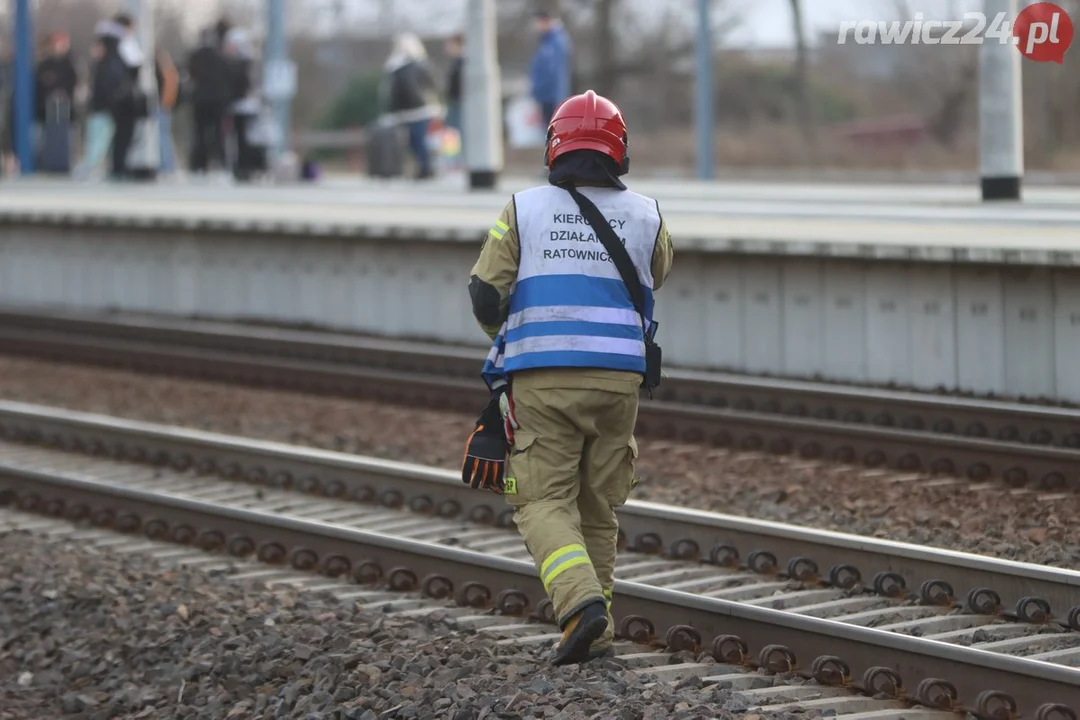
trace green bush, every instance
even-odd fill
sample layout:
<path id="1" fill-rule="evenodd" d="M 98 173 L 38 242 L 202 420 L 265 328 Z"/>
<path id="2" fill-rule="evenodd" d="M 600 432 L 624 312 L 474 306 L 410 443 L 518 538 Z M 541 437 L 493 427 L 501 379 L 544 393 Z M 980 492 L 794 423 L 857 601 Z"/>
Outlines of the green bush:
<path id="1" fill-rule="evenodd" d="M 380 73 L 369 73 L 355 76 L 346 89 L 331 102 L 316 123 L 317 130 L 342 130 L 365 127 L 375 121 L 380 113 L 378 92 L 381 79 Z M 335 150 L 322 150 L 313 153 L 313 157 L 323 160 L 339 158 L 344 155 L 343 151 Z"/>
<path id="2" fill-rule="evenodd" d="M 318 128 L 326 130 L 339 130 L 366 126 L 378 118 L 379 113 L 378 92 L 381 77 L 377 72 L 355 76 L 345 91 L 332 102 L 318 122 Z"/>

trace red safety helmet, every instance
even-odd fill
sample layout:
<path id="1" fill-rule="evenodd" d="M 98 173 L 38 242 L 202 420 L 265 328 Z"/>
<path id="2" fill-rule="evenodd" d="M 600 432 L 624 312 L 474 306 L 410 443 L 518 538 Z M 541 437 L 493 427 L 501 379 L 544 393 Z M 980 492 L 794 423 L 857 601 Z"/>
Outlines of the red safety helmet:
<path id="1" fill-rule="evenodd" d="M 629 149 L 626 125 L 620 110 L 612 101 L 589 90 L 582 94 L 570 97 L 557 107 L 548 128 L 545 152 L 545 166 L 549 167 L 560 155 L 577 150 L 593 150 L 601 152 L 615 160 L 619 165 L 620 175 L 629 172 Z"/>

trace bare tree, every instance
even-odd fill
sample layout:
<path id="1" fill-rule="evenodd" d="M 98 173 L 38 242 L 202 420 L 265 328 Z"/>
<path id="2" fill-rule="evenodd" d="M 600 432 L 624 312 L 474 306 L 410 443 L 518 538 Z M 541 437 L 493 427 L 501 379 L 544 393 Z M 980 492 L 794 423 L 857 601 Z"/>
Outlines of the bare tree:
<path id="1" fill-rule="evenodd" d="M 946 146 L 954 146 L 964 127 L 964 116 L 977 100 L 978 55 L 970 47 L 937 45 L 929 46 L 923 45 L 922 50 L 922 67 L 914 80 L 918 91 L 931 93 L 926 99 L 931 105 L 927 118 L 928 129 L 935 140 Z M 901 18 L 910 19 L 914 16 L 907 0 L 894 0 L 894 7 Z M 951 0 L 945 13 L 949 19 L 959 19 L 963 17 L 959 3 L 955 0 Z M 919 52 L 913 46 L 911 52 Z"/>
<path id="2" fill-rule="evenodd" d="M 636 82 L 645 77 L 683 63 L 690 59 L 694 53 L 696 15 L 688 4 L 639 3 L 628 0 L 589 0 L 589 2 L 570 6 L 567 19 L 575 36 L 589 38 L 581 54 L 589 69 L 587 73 L 591 86 L 602 94 L 616 95 L 623 82 Z M 713 14 L 713 36 L 719 42 L 742 21 L 739 15 L 719 0 L 715 4 L 719 11 Z"/>
<path id="3" fill-rule="evenodd" d="M 808 52 L 803 17 L 801 0 L 790 0 L 793 30 L 796 46 L 796 52 L 794 72 L 796 95 L 796 115 L 800 130 L 809 151 L 813 154 L 817 145 L 816 141 L 815 120 L 809 90 L 809 68 Z"/>

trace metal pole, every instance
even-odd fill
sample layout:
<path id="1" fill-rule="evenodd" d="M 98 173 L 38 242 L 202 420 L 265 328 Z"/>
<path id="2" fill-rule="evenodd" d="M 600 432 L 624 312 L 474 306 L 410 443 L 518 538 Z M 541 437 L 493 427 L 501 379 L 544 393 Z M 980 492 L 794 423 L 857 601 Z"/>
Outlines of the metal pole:
<path id="1" fill-rule="evenodd" d="M 14 58 L 12 99 L 14 120 L 13 134 L 13 145 L 19 162 L 21 175 L 31 175 L 34 171 L 36 149 L 33 134 L 33 114 L 35 86 L 34 79 L 34 37 L 32 12 L 29 0 L 14 0 L 14 11 L 13 38 L 15 51 Z"/>
<path id="2" fill-rule="evenodd" d="M 988 40 L 979 47 L 979 93 L 981 193 L 983 201 L 1020 199 L 1024 164 L 1021 54 L 1013 43 Z M 1015 19 L 1018 11 L 1018 0 L 984 0 L 984 13 L 989 22 L 1003 11 L 1011 22 Z"/>
<path id="3" fill-rule="evenodd" d="M 131 15 L 134 27 L 134 36 L 143 55 L 143 62 L 139 69 L 138 86 L 147 100 L 147 116 L 136 121 L 135 135 L 128 157 L 128 169 L 136 178 L 151 179 L 156 177 L 160 164 L 160 143 L 158 113 L 158 91 L 156 77 L 156 59 L 154 10 L 155 0 L 125 0 L 125 10 Z"/>
<path id="4" fill-rule="evenodd" d="M 713 51 L 713 43 L 711 21 L 711 0 L 697 0 L 698 20 L 696 51 L 696 100 L 697 172 L 699 179 L 708 180 L 714 178 L 714 144 L 713 140 L 714 122 Z"/>
<path id="5" fill-rule="evenodd" d="M 291 114 L 291 98 L 295 95 L 296 67 L 288 58 L 286 26 L 286 7 L 285 0 L 266 0 L 266 25 L 267 31 L 264 58 L 264 94 L 271 100 L 278 132 L 273 152 L 274 157 L 279 157 L 290 148 Z"/>
<path id="6" fill-rule="evenodd" d="M 469 188 L 474 189 L 494 188 L 504 164 L 501 101 L 501 76 L 498 60 L 496 14 L 494 0 L 469 0 L 467 12 L 465 57 L 463 69 L 464 101 L 462 110 L 465 135 L 465 158 L 469 173 Z"/>

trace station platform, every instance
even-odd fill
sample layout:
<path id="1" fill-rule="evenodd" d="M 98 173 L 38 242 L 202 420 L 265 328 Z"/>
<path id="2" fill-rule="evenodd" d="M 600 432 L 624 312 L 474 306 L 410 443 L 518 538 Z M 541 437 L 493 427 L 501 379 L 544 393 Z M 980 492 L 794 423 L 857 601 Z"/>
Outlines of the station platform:
<path id="1" fill-rule="evenodd" d="M 657 198 L 679 248 L 702 252 L 1056 265 L 1080 265 L 1080 188 L 1033 188 L 1021 204 L 981 204 L 976 189 L 952 186 L 883 186 L 641 181 L 628 186 Z M 0 224 L 25 223 L 169 227 L 183 229 L 386 238 L 403 237 L 431 241 L 474 242 L 481 238 L 514 191 L 538 184 L 523 178 L 504 180 L 499 191 L 468 193 L 457 177 L 429 183 L 334 180 L 311 186 L 230 186 L 194 183 L 147 185 L 99 185 L 36 181 L 0 185 Z"/>
<path id="2" fill-rule="evenodd" d="M 1080 188 L 1031 188 L 1024 203 L 981 205 L 975 188 L 948 186 L 856 186 L 642 181 L 629 186 L 657 197 L 673 234 L 677 256 L 672 276 L 656 298 L 665 361 L 680 367 L 969 392 L 982 395 L 1041 397 L 1080 401 Z M 0 307 L 82 311 L 115 310 L 177 316 L 311 325 L 388 337 L 474 345 L 484 340 L 471 315 L 466 285 L 483 237 L 512 192 L 537 182 L 507 178 L 498 192 L 467 193 L 449 181 L 424 184 L 333 179 L 310 187 L 237 187 L 209 184 L 87 185 L 33 180 L 0 185 Z"/>

